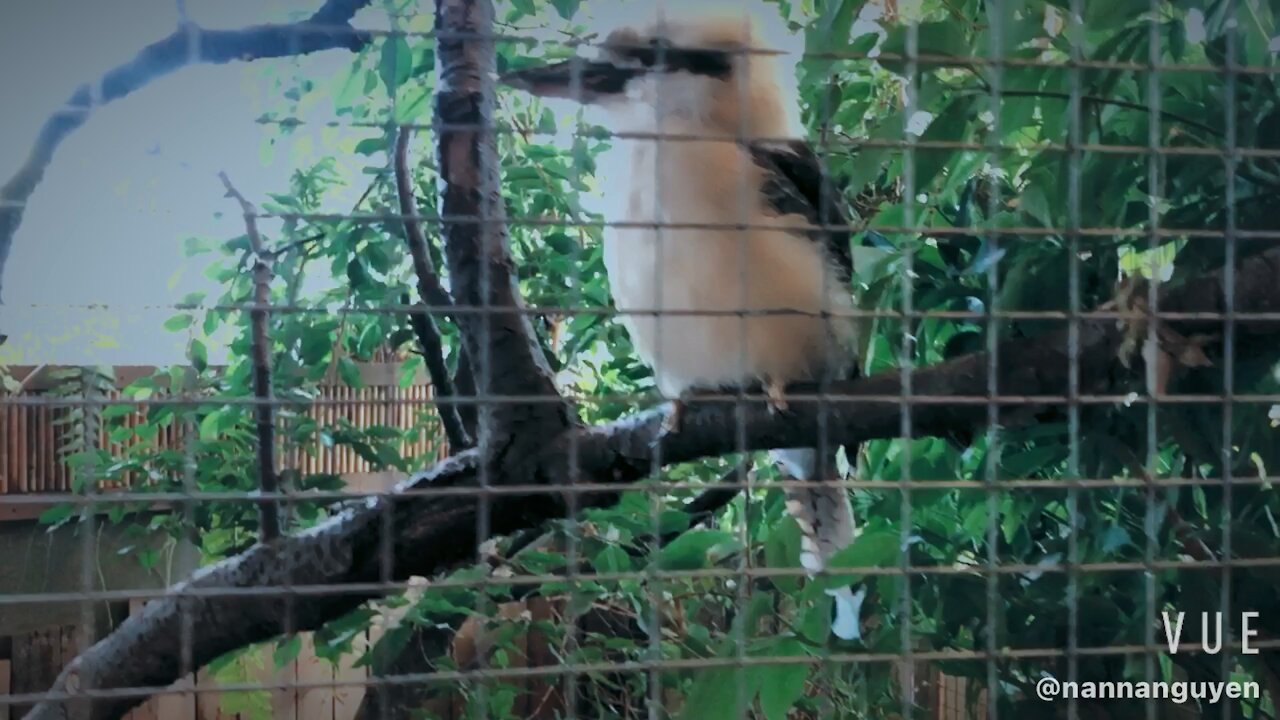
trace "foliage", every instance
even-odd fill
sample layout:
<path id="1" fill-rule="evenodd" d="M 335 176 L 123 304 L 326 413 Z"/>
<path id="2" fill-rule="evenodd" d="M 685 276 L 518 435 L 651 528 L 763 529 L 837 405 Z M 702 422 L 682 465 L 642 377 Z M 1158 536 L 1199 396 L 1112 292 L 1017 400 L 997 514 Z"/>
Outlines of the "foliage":
<path id="1" fill-rule="evenodd" d="M 873 442 L 843 467 L 884 485 L 853 491 L 862 534 L 836 566 L 853 569 L 841 577 L 804 581 L 794 573 L 741 581 L 697 575 L 711 568 L 797 569 L 798 535 L 767 468 L 758 469 L 759 486 L 711 522 L 653 553 L 648 538 L 689 525 L 679 505 L 736 458 L 668 469 L 658 480 L 683 485 L 655 502 L 639 490 L 556 530 L 566 549 L 524 553 L 515 573 L 556 574 L 581 559 L 586 574 L 538 587 L 541 594 L 569 596 L 575 614 L 600 605 L 625 609 L 660 640 L 571 632 L 572 622 L 545 624 L 567 663 L 721 659 L 723 667 L 629 675 L 590 674 L 586 695 L 603 717 L 637 714 L 654 681 L 681 718 L 741 717 L 740 700 L 770 719 L 791 716 L 900 717 L 903 690 L 889 663 L 816 663 L 827 654 L 1082 648 L 1145 644 L 1153 613 L 1215 611 L 1225 593 L 1236 610 L 1263 610 L 1264 636 L 1280 633 L 1268 616 L 1278 589 L 1271 569 L 1187 570 L 1167 566 L 1190 556 L 1261 558 L 1280 556 L 1279 501 L 1266 473 L 1280 464 L 1280 445 L 1263 404 L 1104 402 L 1079 403 L 982 437 Z M 1262 248 L 1262 242 L 1222 240 L 1227 229 L 1266 230 L 1279 209 L 1280 168 L 1271 156 L 1222 158 L 1206 152 L 1227 147 L 1280 148 L 1280 117 L 1272 75 L 1142 69 L 1146 63 L 1274 68 L 1275 11 L 1265 3 L 1122 1 L 1086 4 L 1078 22 L 1067 0 L 936 0 L 877 4 L 848 0 L 774 0 L 771 4 L 805 39 L 809 56 L 798 69 L 805 120 L 871 232 L 857 233 L 858 302 L 879 316 L 868 329 L 863 363 L 868 373 L 928 365 L 1008 339 L 1058 330 L 1062 320 L 991 313 L 1077 313 L 1109 301 L 1122 277 L 1137 274 L 1177 282 Z M 386 160 L 395 125 L 429 122 L 434 67 L 430 17 L 403 0 L 382 6 L 393 28 L 331 79 L 311 76 L 305 60 L 282 84 L 282 105 L 262 118 L 271 133 L 288 136 L 299 103 L 331 100 L 367 191 L 351 215 L 334 217 L 325 201 L 352 179 L 335 156 L 302 167 L 264 209 L 281 216 L 273 301 L 293 309 L 271 315 L 277 396 L 306 404 L 326 377 L 357 384 L 356 363 L 412 347 L 400 297 L 413 286 Z M 596 216 L 584 208 L 604 141 L 598 131 L 523 96 L 501 94 L 503 188 L 520 285 L 550 359 L 589 423 L 632 411 L 652 384 L 609 308 Z M 137 440 L 123 457 L 93 457 L 100 476 L 130 479 L 137 492 L 196 490 L 243 495 L 255 490 L 252 419 L 241 399 L 252 397 L 247 313 L 236 308 L 250 297 L 247 238 L 191 241 L 224 291 L 210 305 L 198 296 L 167 327 L 188 334 L 192 373 L 164 371 L 127 389 L 130 399 L 186 393 L 190 404 L 151 406 L 142 424 L 121 423 L 125 410 L 104 413 L 113 438 Z M 404 622 L 362 660 L 378 669 L 390 663 L 412 629 L 447 623 L 511 598 L 517 583 L 458 584 L 487 572 L 470 567 L 414 602 Z M 593 3 L 512 0 L 500 5 L 504 32 L 542 38 L 499 43 L 499 69 L 573 52 L 544 39 L 578 32 Z M 282 442 L 302 449 L 345 443 L 379 467 L 411 471 L 427 459 L 401 456 L 402 431 L 314 421 L 287 409 L 281 412 Z M 254 537 L 253 505 L 220 499 L 160 521 L 169 532 L 196 537 L 206 559 L 223 558 Z M 1231 357 L 1210 357 L 1211 368 L 1164 378 L 1171 394 L 1275 393 L 1280 376 L 1269 362 L 1222 372 Z M 994 660 L 1001 716 L 1023 716 L 1029 688 L 1042 672 L 1068 673 L 1062 659 Z M 845 644 L 828 638 L 829 585 L 856 581 L 870 589 L 864 640 Z M 1142 679 L 1149 669 L 1139 654 L 1079 657 L 1079 678 Z M 316 646 L 337 658 L 378 614 L 367 607 L 320 632 Z M 514 692 L 500 683 L 464 684 L 474 716 L 509 717 Z M 1221 679 L 1225 666 L 1202 656 L 1177 655 L 1152 667 L 1161 676 Z M 415 183 L 423 216 L 434 213 L 431 132 L 416 137 Z M 147 438 L 176 423 L 198 429 L 188 453 L 152 450 Z M 941 669 L 986 685 L 989 665 L 980 659 L 940 662 Z M 226 368 L 208 368 L 206 346 L 217 336 L 229 337 L 232 360 Z M 523 628 L 511 622 L 489 663 L 509 664 Z M 1227 669 L 1266 681 L 1279 671 L 1248 655 Z M 317 501 L 292 504 L 294 528 L 317 521 L 327 510 Z M 1272 703 L 1202 709 L 1253 718 L 1273 717 Z M 293 477 L 294 491 L 338 489 L 338 477 Z M 1073 478 L 1110 481 L 1086 489 L 1056 481 Z M 1125 573 L 1078 569 L 1097 562 L 1119 564 Z M 779 665 L 731 664 L 741 658 L 779 658 Z M 898 10 L 869 24 L 867 8 Z M 1180 485 L 1145 484 L 1147 477 L 1183 479 Z M 910 564 L 914 573 L 867 572 Z M 1114 717 L 1141 713 L 1117 703 Z"/>

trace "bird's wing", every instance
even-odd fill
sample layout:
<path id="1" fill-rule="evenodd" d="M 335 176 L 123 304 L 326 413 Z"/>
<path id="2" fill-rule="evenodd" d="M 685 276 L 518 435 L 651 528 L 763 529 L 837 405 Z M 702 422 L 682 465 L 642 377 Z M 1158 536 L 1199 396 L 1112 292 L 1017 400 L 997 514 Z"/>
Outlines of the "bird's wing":
<path id="1" fill-rule="evenodd" d="M 753 160 L 764 172 L 765 180 L 762 190 L 766 204 L 779 215 L 797 214 L 805 218 L 817 228 L 809 235 L 820 244 L 846 283 L 853 278 L 853 269 L 850 245 L 851 234 L 849 217 L 843 195 L 828 176 L 822 162 L 808 143 L 801 139 L 783 142 L 757 142 L 748 144 Z"/>

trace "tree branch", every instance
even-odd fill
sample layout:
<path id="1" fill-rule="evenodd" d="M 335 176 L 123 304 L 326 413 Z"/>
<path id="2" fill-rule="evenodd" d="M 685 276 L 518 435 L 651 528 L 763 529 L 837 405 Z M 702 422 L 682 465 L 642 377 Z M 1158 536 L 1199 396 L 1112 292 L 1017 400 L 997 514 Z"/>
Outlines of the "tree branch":
<path id="1" fill-rule="evenodd" d="M 274 540 L 281 536 L 282 526 L 279 504 L 275 498 L 279 492 L 280 486 L 277 472 L 273 396 L 271 372 L 271 346 L 268 328 L 269 321 L 270 285 L 273 275 L 270 258 L 256 223 L 257 209 L 233 185 L 224 171 L 219 176 L 227 192 L 227 196 L 237 201 L 242 210 L 251 250 L 254 255 L 253 279 L 255 307 L 251 311 L 251 345 L 254 389 L 259 489 L 264 497 L 259 503 L 259 537 L 262 542 Z"/>
<path id="2" fill-rule="evenodd" d="M 494 10 L 490 0 L 437 0 L 435 20 L 438 80 L 434 121 L 439 130 L 438 143 L 442 229 L 453 300 L 459 306 L 484 310 L 460 315 L 457 320 L 476 383 L 479 404 L 478 441 L 483 448 L 491 441 L 535 447 L 571 424 L 568 404 L 559 398 L 551 372 L 526 313 L 522 312 L 505 224 L 505 212 L 501 196 L 497 144 L 494 129 L 496 55 L 492 33 Z M 540 398 L 516 402 L 506 398 Z"/>
<path id="3" fill-rule="evenodd" d="M 410 322 L 418 339 L 437 398 L 451 398 L 457 395 L 444 360 L 444 348 L 439 329 L 432 313 L 452 306 L 452 297 L 444 289 L 432 264 L 425 237 L 419 219 L 408 159 L 408 148 L 412 131 L 402 127 L 397 136 L 394 153 L 394 170 L 397 193 L 405 234 L 417 280 L 418 292 L 422 303 L 430 307 L 410 314 Z M 437 410 L 451 447 L 451 453 L 471 446 L 472 441 L 462 422 L 455 403 L 437 403 Z"/>
<path id="4" fill-rule="evenodd" d="M 473 399 L 477 398 L 474 370 L 474 366 L 464 344 L 461 344 L 457 355 L 456 368 L 453 378 L 453 384 L 457 397 Z M 456 408 L 464 429 L 473 440 L 478 436 L 478 413 L 476 404 L 472 402 L 456 404 Z"/>
<path id="5" fill-rule="evenodd" d="M 332 49 L 360 50 L 370 41 L 368 35 L 353 28 L 350 23 L 357 11 L 368 5 L 369 0 L 326 0 L 323 6 L 307 19 L 298 23 L 257 25 L 235 30 L 204 30 L 192 24 L 182 24 L 170 35 L 144 48 L 129 61 L 109 71 L 96 81 L 80 86 L 67 101 L 65 107 L 52 114 L 44 123 L 26 162 L 0 190 L 0 296 L 2 296 L 4 268 L 28 201 L 41 181 L 59 146 L 86 122 L 93 109 L 122 98 L 144 87 L 153 81 L 191 64 L 223 64 L 233 61 L 296 56 Z"/>
<path id="6" fill-rule="evenodd" d="M 489 534 L 508 534 L 564 515 L 560 494 L 576 494 L 579 506 L 604 506 L 616 499 L 614 488 L 645 478 L 658 449 L 666 463 L 674 463 L 741 451 L 812 445 L 821 427 L 832 443 L 855 444 L 879 438 L 900 438 L 902 408 L 911 407 L 913 436 L 942 435 L 957 428 L 986 429 L 990 356 L 980 352 L 919 370 L 912 375 L 912 403 L 905 403 L 901 373 L 892 372 L 834 385 L 825 400 L 793 398 L 789 414 L 774 417 L 761 398 L 695 402 L 686 412 L 680 431 L 659 439 L 663 413 L 652 411 L 600 427 L 567 429 L 556 441 L 504 462 L 505 476 L 488 478 L 488 484 L 507 486 L 508 492 L 485 492 L 479 484 L 480 451 L 469 449 L 404 484 L 398 493 L 349 506 L 335 518 L 298 536 L 286 537 L 205 569 L 92 647 L 63 670 L 47 698 L 27 717 L 31 720 L 71 718 L 71 693 L 102 697 L 86 717 L 96 720 L 118 718 L 130 707 L 183 675 L 182 618 L 191 619 L 190 661 L 196 668 L 229 651 L 283 633 L 284 602 L 289 599 L 293 631 L 312 630 L 377 595 L 382 576 L 382 529 L 390 529 L 389 577 L 434 576 L 475 558 L 474 539 L 482 505 L 488 502 Z M 1072 359 L 1067 332 L 1005 342 L 998 350 L 997 389 L 1002 410 L 1064 404 Z M 1114 319 L 1081 319 L 1077 347 L 1080 392 L 1107 389 L 1142 378 L 1141 368 L 1127 369 L 1117 356 L 1127 333 Z M 1236 270 L 1235 313 L 1280 314 L 1280 247 L 1242 261 Z M 1221 271 L 1161 294 L 1162 312 L 1221 313 L 1225 310 Z M 1236 319 L 1238 362 L 1276 355 L 1280 320 Z M 1223 319 L 1163 321 L 1185 335 L 1221 327 Z M 434 488 L 473 488 L 473 492 L 432 494 Z M 551 477 L 562 483 L 542 491 Z"/>
<path id="7" fill-rule="evenodd" d="M 431 259 L 426 238 L 421 225 L 409 164 L 408 151 L 412 135 L 411 128 L 401 127 L 397 134 L 393 155 L 394 178 L 405 235 L 417 281 L 421 312 L 410 311 L 409 320 L 420 347 L 437 399 L 456 397 L 457 392 L 445 361 L 443 341 L 433 313 L 453 307 L 452 296 L 444 289 Z M 378 677 L 385 677 L 434 671 L 434 661 L 447 650 L 457 623 L 452 626 L 413 626 L 409 640 L 387 665 L 373 668 Z M 366 692 L 357 710 L 356 718 L 390 718 L 398 716 L 408 717 L 423 702 L 424 687 L 397 685 L 377 685 Z M 459 403 L 437 403 L 436 408 L 449 443 L 449 454 L 456 454 L 472 446 L 472 438 L 459 412 Z M 402 305 L 410 305 L 408 293 L 402 297 Z"/>
<path id="8" fill-rule="evenodd" d="M 1080 101 L 1100 105 L 1108 105 L 1143 112 L 1150 113 L 1154 111 L 1148 104 L 1087 94 L 1080 96 Z M 1003 97 L 1041 98 L 1067 101 L 1071 100 L 1071 94 L 1066 92 L 1033 90 L 1001 89 L 1000 94 Z M 1206 124 L 1166 110 L 1160 110 L 1158 113 L 1161 118 L 1201 130 L 1215 137 L 1221 137 L 1223 132 Z M 979 76 L 974 75 L 983 81 L 983 91 L 989 95 L 994 89 Z"/>

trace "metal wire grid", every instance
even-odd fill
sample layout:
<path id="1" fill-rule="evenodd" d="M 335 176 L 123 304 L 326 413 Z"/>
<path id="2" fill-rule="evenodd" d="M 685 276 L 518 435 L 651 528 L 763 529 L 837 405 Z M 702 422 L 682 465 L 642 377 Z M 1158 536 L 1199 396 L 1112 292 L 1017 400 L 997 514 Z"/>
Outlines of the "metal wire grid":
<path id="1" fill-rule="evenodd" d="M 1156 570 L 1220 569 L 1226 574 L 1220 606 L 1225 614 L 1231 608 L 1230 573 L 1247 569 L 1280 567 L 1280 558 L 1234 558 L 1231 552 L 1231 518 L 1223 518 L 1222 560 L 1158 559 L 1154 536 L 1159 519 L 1154 512 L 1157 488 L 1222 485 L 1229 501 L 1231 489 L 1245 485 L 1267 485 L 1280 477 L 1232 477 L 1228 469 L 1223 477 L 1150 479 L 1081 478 L 1079 470 L 1080 408 L 1092 404 L 1138 403 L 1147 406 L 1148 447 L 1157 447 L 1157 410 L 1161 404 L 1214 402 L 1225 408 L 1222 430 L 1226 447 L 1232 447 L 1232 405 L 1280 403 L 1280 396 L 1238 393 L 1233 386 L 1234 328 L 1239 321 L 1280 321 L 1280 314 L 1243 314 L 1234 311 L 1233 270 L 1240 240 L 1280 240 L 1280 230 L 1237 230 L 1234 221 L 1234 168 L 1245 159 L 1280 157 L 1280 149 L 1238 147 L 1233 89 L 1239 75 L 1275 73 L 1274 67 L 1214 66 L 1162 64 L 1158 25 L 1150 22 L 1150 60 L 1144 64 L 1085 60 L 1077 42 L 1070 57 L 1069 140 L 1064 144 L 1036 144 L 1036 152 L 1060 152 L 1069 155 L 1070 173 L 1067 228 L 978 228 L 998 243 L 1005 237 L 1065 236 L 1070 244 L 1070 310 L 1066 313 L 1022 312 L 990 307 L 979 313 L 917 310 L 910 283 L 906 283 L 900 310 L 857 312 L 862 317 L 901 319 L 947 318 L 987 321 L 989 386 L 996 387 L 999 374 L 996 340 L 1000 322 L 1010 319 L 1049 319 L 1065 321 L 1070 329 L 1069 353 L 1073 361 L 1070 385 L 1065 395 L 1028 397 L 1009 396 L 933 397 L 912 395 L 913 339 L 904 328 L 899 359 L 904 395 L 855 399 L 901 403 L 902 438 L 913 438 L 912 409 L 919 404 L 985 404 L 989 415 L 988 445 L 998 448 L 1000 408 L 1015 404 L 1059 404 L 1068 407 L 1070 448 L 1068 477 L 1056 480 L 999 480 L 997 454 L 991 453 L 982 480 L 912 479 L 907 461 L 900 481 L 841 480 L 847 489 L 901 492 L 902 547 L 910 545 L 913 519 L 912 491 L 941 488 L 982 490 L 988 497 L 987 555 L 981 562 L 961 567 L 924 567 L 911 564 L 906 552 L 897 567 L 844 568 L 852 574 L 901 577 L 902 653 L 829 653 L 821 658 L 747 657 L 739 636 L 739 651 L 734 659 L 662 659 L 656 628 L 660 625 L 657 588 L 663 579 L 719 578 L 738 582 L 737 611 L 744 611 L 744 589 L 752 579 L 804 575 L 802 570 L 752 567 L 744 557 L 737 568 L 688 572 L 664 571 L 652 567 L 641 573 L 581 573 L 577 570 L 575 534 L 570 532 L 568 575 L 517 575 L 513 577 L 433 581 L 434 587 L 468 587 L 534 585 L 551 582 L 647 580 L 651 589 L 650 661 L 627 663 L 566 663 L 556 667 L 446 672 L 370 678 L 367 685 L 507 679 L 568 675 L 570 699 L 577 686 L 572 677 L 597 672 L 641 671 L 650 673 L 651 702 L 660 706 L 658 670 L 729 666 L 743 670 L 757 664 L 820 663 L 897 663 L 903 674 L 903 716 L 913 716 L 912 677 L 917 661 L 970 660 L 986 662 L 988 690 L 1000 688 L 998 660 L 1066 658 L 1069 680 L 1076 680 L 1078 659 L 1097 655 L 1142 655 L 1148 680 L 1156 679 Z M 1159 280 L 1148 286 L 1149 317 L 1157 320 L 1223 320 L 1226 329 L 1224 370 L 1227 390 L 1224 396 L 1167 396 L 1093 395 L 1081 391 L 1078 366 L 1080 322 L 1130 317 L 1124 313 L 1087 311 L 1081 307 L 1079 241 L 1089 236 L 1146 237 L 1152 250 L 1165 238 L 1190 236 L 1224 241 L 1226 248 L 1226 313 L 1162 313 L 1159 308 Z M 1146 488 L 1148 532 L 1142 562 L 1081 563 L 1078 539 L 1073 532 L 1066 563 L 1020 564 L 1002 562 L 998 554 L 999 494 L 1012 489 L 1066 490 L 1071 527 L 1079 527 L 1079 494 L 1092 489 Z M 1228 167 L 1227 229 L 1163 228 L 1155 197 L 1151 198 L 1149 228 L 1085 228 L 1080 221 L 1080 158 L 1083 153 L 1113 153 L 1145 158 L 1150 186 L 1159 187 L 1161 157 L 1183 155 L 1222 160 Z M 918 651 L 913 648 L 911 577 L 946 574 L 977 574 L 987 581 L 988 634 L 982 651 Z M 995 614 L 999 576 L 1029 573 L 1067 573 L 1069 582 L 1066 600 L 1069 630 L 1067 648 L 1001 648 Z M 1081 143 L 1081 70 L 1090 68 L 1147 72 L 1149 146 L 1112 146 Z M 1080 616 L 1078 583 L 1083 573 L 1145 573 L 1148 629 L 1144 644 L 1081 648 L 1078 639 Z M 1227 132 L 1222 148 L 1161 147 L 1160 143 L 1160 77 L 1167 72 L 1215 73 L 1223 75 L 1229 101 L 1224 104 Z M 904 126 L 904 141 L 863 140 L 852 143 L 862 147 L 888 147 L 904 151 L 904 225 L 868 228 L 892 235 L 926 235 L 939 238 L 971 231 L 975 228 L 935 228 L 914 225 L 916 191 L 911 159 L 919 149 L 975 150 L 996 154 L 1020 151 L 997 143 L 931 142 L 913 139 Z M 488 537 L 488 503 L 491 497 L 539 492 L 563 494 L 575 510 L 577 497 L 584 492 L 615 490 L 617 486 L 582 482 L 574 472 L 567 483 L 532 486 L 510 486 L 493 482 L 481 468 L 478 487 L 405 490 L 405 496 L 435 497 L 472 494 L 482 506 L 476 537 L 477 546 Z M 909 117 L 918 102 L 913 82 L 918 68 L 936 66 L 1027 66 L 1062 67 L 1060 62 L 1004 58 L 996 27 L 989 55 L 963 58 L 919 54 L 916 28 L 907 31 L 906 75 L 913 80 L 906 90 L 904 117 Z M 405 592 L 410 584 L 393 580 L 389 538 L 382 551 L 383 581 L 369 585 L 323 585 L 268 588 L 183 591 L 195 596 L 298 596 Z M 147 499 L 175 503 L 189 512 L 195 503 L 212 501 L 313 500 L 351 500 L 350 493 L 269 493 L 251 498 L 239 494 L 196 491 L 192 466 L 184 479 L 184 492 L 148 494 Z M 89 619 L 94 602 L 164 596 L 164 591 L 93 591 L 93 577 L 85 575 L 83 592 L 0 595 L 0 607 L 31 603 L 72 601 L 83 602 Z M 0 399 L 3 404 L 91 407 L 125 404 L 133 406 L 189 405 L 195 399 L 182 397 L 124 402 L 86 396 L 69 398 L 11 397 Z M 137 500 L 124 495 L 100 495 L 90 488 L 80 497 L 40 495 L 6 498 L 6 502 L 27 503 L 72 502 L 80 506 L 82 521 L 90 521 L 94 509 Z M 559 226 L 626 227 L 628 223 L 578 223 L 567 219 L 419 217 L 432 224 L 469 222 Z M 374 223 L 404 219 L 393 213 L 326 215 L 256 213 L 256 219 L 343 220 Z M 239 303 L 183 309 L 250 311 L 264 309 L 272 313 L 328 313 L 328 309 L 297 305 Z M 661 490 L 704 488 L 702 483 L 678 482 L 650 488 L 650 516 L 655 537 L 660 533 Z M 445 402 L 464 404 L 555 401 L 545 398 L 479 394 L 475 397 L 441 399 Z M 527 308 L 526 313 L 617 314 L 609 309 L 576 306 Z M 142 697 L 166 690 L 162 687 L 88 691 L 95 697 Z M 734 223 L 728 225 L 660 224 L 654 229 L 750 229 L 749 225 Z M 422 307 L 388 305 L 362 309 L 358 312 L 402 314 Z M 869 60 L 864 54 L 831 53 L 806 55 L 809 59 Z M 998 72 L 990 94 L 998 130 L 1001 90 Z M 1075 31 L 1083 16 L 1083 0 L 1071 0 L 1071 22 Z M 216 398 L 219 404 L 254 405 L 260 402 L 253 398 Z M 223 690 L 271 689 L 272 684 L 220 685 Z M 451 307 L 448 312 L 488 314 L 494 310 L 486 307 Z M 834 404 L 852 397 L 822 392 L 812 398 Z M 454 32 L 409 33 L 395 32 L 424 38 L 461 37 Z M 988 280 L 992 299 L 1000 283 L 995 265 L 991 266 Z M 90 534 L 85 532 L 84 558 L 89 561 L 95 551 Z M 1229 677 L 1233 666 L 1230 651 L 1223 656 L 1223 677 Z M 1154 478 L 1156 460 L 1153 449 L 1143 463 Z M 910 274 L 914 255 L 908 242 L 905 257 L 905 273 Z M 411 126 L 424 132 L 456 129 L 427 124 Z M 1236 33 L 1230 32 L 1228 57 L 1236 57 Z M 725 485 L 750 490 L 758 487 L 749 480 Z M 42 697 L 9 697 L 7 703 L 33 702 Z M 1280 641 L 1253 642 L 1263 649 L 1280 648 Z M 481 35 L 472 39 L 512 41 L 514 37 Z M 509 127 L 465 129 L 495 132 L 513 132 Z M 1156 342 L 1156 322 L 1148 326 L 1148 341 Z M 998 704 L 988 703 L 988 718 L 998 717 Z M 184 644 L 190 647 L 190 620 L 184 627 Z M 1162 3 L 1152 0 L 1151 11 L 1158 18 Z M 719 400 L 742 401 L 741 395 L 725 394 Z M 1238 652 L 1242 643 L 1230 640 L 1225 647 Z M 1152 366 L 1147 366 L 1149 387 L 1155 387 Z M 706 137 L 661 137 L 672 142 Z M 273 400 L 275 406 L 297 405 L 296 401 Z M 1156 717 L 1157 705 L 1147 704 L 1148 717 Z M 644 139 L 641 135 L 618 133 L 614 137 Z M 491 358 L 480 358 L 480 368 L 491 366 Z M 654 472 L 662 469 L 661 457 L 654 458 Z M 1070 700 L 1068 712 L 1074 716 L 1078 709 Z M 998 197 L 989 199 L 993 211 L 998 205 Z M 306 687 L 297 682 L 278 687 Z M 649 398 L 621 397 L 639 402 Z M 910 454 L 910 442 L 902 450 Z"/>

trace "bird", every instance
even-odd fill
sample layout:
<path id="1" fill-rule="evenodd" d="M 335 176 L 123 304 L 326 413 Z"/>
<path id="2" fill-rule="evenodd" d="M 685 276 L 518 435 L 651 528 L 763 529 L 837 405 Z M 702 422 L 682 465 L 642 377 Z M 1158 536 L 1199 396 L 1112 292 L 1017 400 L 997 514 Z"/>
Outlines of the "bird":
<path id="1" fill-rule="evenodd" d="M 624 194 L 620 222 L 606 225 L 602 251 L 614 304 L 640 358 L 652 369 L 658 391 L 674 401 L 663 430 L 677 430 L 686 400 L 700 392 L 759 386 L 775 413 L 788 410 L 784 389 L 788 383 L 851 379 L 857 376 L 857 327 L 853 319 L 853 265 L 849 216 L 843 197 L 801 129 L 798 100 L 785 92 L 777 53 L 766 52 L 753 17 L 739 13 L 683 19 L 662 15 L 646 23 L 614 28 L 599 46 L 597 56 L 522 67 L 499 75 L 504 85 L 544 98 L 563 98 L 602 109 L 615 136 L 614 150 L 626 156 L 624 186 L 609 189 Z M 815 574 L 855 538 L 855 522 L 847 491 L 836 484 L 819 484 L 835 462 L 820 462 L 815 447 L 775 449 L 772 456 L 786 478 L 803 483 L 784 487 L 786 509 L 801 529 L 801 566 Z M 849 641 L 860 637 L 860 608 L 866 590 L 843 587 L 827 591 L 834 597 L 832 632 Z"/>

